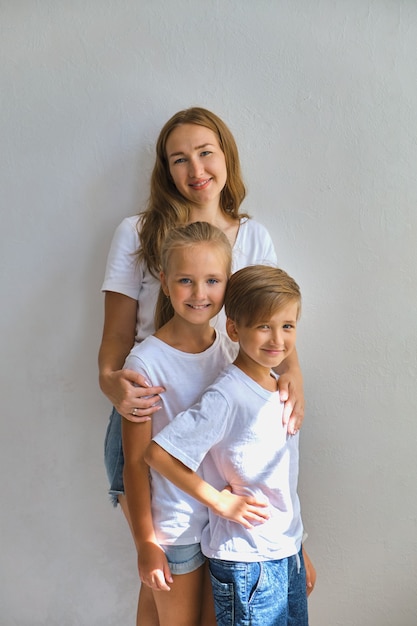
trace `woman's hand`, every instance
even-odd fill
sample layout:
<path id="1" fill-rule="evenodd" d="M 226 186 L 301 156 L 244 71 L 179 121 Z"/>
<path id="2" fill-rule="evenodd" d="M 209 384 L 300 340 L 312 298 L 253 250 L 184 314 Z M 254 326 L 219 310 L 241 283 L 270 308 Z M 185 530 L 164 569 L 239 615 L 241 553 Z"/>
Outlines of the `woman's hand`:
<path id="1" fill-rule="evenodd" d="M 151 415 L 159 410 L 159 394 L 164 391 L 164 387 L 151 387 L 144 377 L 134 371 L 122 369 L 125 359 L 134 345 L 137 311 L 138 304 L 136 300 L 122 294 L 111 292 L 105 292 L 105 317 L 102 340 L 99 352 L 99 378 L 100 388 L 121 415 L 131 421 L 140 422 L 149 420 Z"/>
<path id="2" fill-rule="evenodd" d="M 171 587 L 167 584 L 173 582 L 173 580 L 166 556 L 162 548 L 157 544 L 150 542 L 143 543 L 138 554 L 138 569 L 141 582 L 156 591 L 169 591 Z"/>
<path id="3" fill-rule="evenodd" d="M 281 401 L 284 402 L 283 423 L 287 425 L 287 433 L 294 436 L 301 428 L 304 417 L 304 397 L 301 374 L 299 380 L 293 376 L 293 372 L 288 372 L 281 374 L 278 380 L 278 388 Z"/>
<path id="4" fill-rule="evenodd" d="M 100 385 L 102 390 L 120 414 L 128 420 L 134 422 L 142 422 L 151 419 L 150 416 L 161 408 L 158 404 L 160 400 L 159 394 L 166 390 L 162 387 L 151 387 L 143 376 L 132 370 L 120 370 L 100 375 Z"/>
<path id="5" fill-rule="evenodd" d="M 284 402 L 283 425 L 287 425 L 287 433 L 294 436 L 300 429 L 302 425 L 304 417 L 304 404 L 303 379 L 301 370 L 298 359 L 297 351 L 293 350 L 275 370 L 279 374 L 278 387 L 281 401 Z"/>

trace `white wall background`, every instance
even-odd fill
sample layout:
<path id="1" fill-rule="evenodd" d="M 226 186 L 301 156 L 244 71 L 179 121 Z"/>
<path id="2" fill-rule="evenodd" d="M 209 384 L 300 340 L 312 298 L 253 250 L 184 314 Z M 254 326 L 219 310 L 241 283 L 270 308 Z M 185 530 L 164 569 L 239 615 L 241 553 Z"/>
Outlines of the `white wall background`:
<path id="1" fill-rule="evenodd" d="M 414 626 L 417 622 L 416 374 L 417 366 L 416 280 L 417 276 L 417 3 L 413 0 L 176 0 L 64 0 L 0 1 L 1 195 L 1 439 L 0 474 L 2 478 L 0 624 L 7 626 L 114 626 L 134 624 L 137 581 L 133 545 L 122 516 L 108 505 L 101 450 L 110 406 L 98 389 L 96 359 L 102 324 L 101 284 L 110 237 L 121 218 L 142 209 L 147 196 L 154 142 L 162 124 L 177 110 L 194 104 L 211 108 L 227 121 L 238 141 L 249 194 L 244 208 L 271 230 L 281 263 L 301 284 L 305 301 L 298 345 L 304 369 L 308 407 L 302 436 L 301 493 L 310 552 L 318 571 L 318 583 L 310 602 L 311 626 Z"/>

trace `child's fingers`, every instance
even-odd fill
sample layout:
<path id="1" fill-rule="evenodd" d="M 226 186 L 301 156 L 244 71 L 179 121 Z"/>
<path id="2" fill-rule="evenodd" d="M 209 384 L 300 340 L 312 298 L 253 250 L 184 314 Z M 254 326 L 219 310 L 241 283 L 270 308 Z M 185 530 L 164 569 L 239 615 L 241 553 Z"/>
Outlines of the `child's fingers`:
<path id="1" fill-rule="evenodd" d="M 164 572 L 160 571 L 155 572 L 153 577 L 153 581 L 152 588 L 156 590 L 163 591 L 170 591 L 170 588 L 167 583 L 165 577 Z"/>
<path id="2" fill-rule="evenodd" d="M 253 528 L 254 523 L 257 525 L 266 522 L 270 517 L 268 509 L 249 506 L 245 512 L 242 517 L 242 524 L 245 528 L 249 529 Z M 262 502 L 261 507 L 266 507 Z"/>
<path id="3" fill-rule="evenodd" d="M 241 525 L 248 530 L 251 530 L 253 527 L 253 525 L 247 520 L 245 516 L 238 520 Z"/>
<path id="4" fill-rule="evenodd" d="M 259 521 L 263 522 L 268 520 L 270 517 L 268 511 L 258 509 L 254 509 L 247 513 L 247 518 L 255 521 Z"/>
<path id="5" fill-rule="evenodd" d="M 173 583 L 173 578 L 168 564 L 168 562 L 164 568 L 164 576 L 167 583 Z"/>
<path id="6" fill-rule="evenodd" d="M 267 499 L 258 499 L 255 497 L 246 497 L 245 500 L 248 506 L 252 506 L 253 510 L 260 509 L 266 509 L 269 507 L 269 503 Z"/>

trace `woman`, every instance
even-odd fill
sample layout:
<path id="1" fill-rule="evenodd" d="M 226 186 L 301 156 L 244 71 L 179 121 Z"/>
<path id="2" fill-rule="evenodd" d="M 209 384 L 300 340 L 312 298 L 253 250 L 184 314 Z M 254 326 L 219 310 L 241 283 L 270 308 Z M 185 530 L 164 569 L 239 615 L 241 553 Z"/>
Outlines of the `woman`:
<path id="1" fill-rule="evenodd" d="M 159 288 L 160 248 L 167 232 L 175 226 L 196 221 L 206 221 L 218 227 L 226 234 L 233 248 L 233 271 L 257 263 L 276 264 L 275 250 L 267 230 L 239 209 L 246 193 L 241 175 L 238 151 L 232 134 L 222 120 L 206 109 L 194 107 L 175 114 L 162 128 L 156 146 L 156 158 L 151 179 L 150 199 L 146 210 L 138 216 L 124 219 L 115 232 L 108 259 L 105 278 L 102 289 L 105 293 L 105 316 L 102 340 L 99 353 L 99 379 L 101 389 L 114 406 L 110 419 L 105 442 L 105 461 L 110 483 L 110 494 L 115 505 L 119 502 L 130 525 L 123 484 L 123 456 L 121 436 L 121 416 L 132 421 L 142 420 L 159 409 L 158 402 L 162 387 L 151 387 L 143 377 L 129 369 L 122 369 L 126 357 L 132 347 L 154 331 L 153 316 Z M 286 401 L 286 417 L 290 434 L 298 431 L 302 422 L 304 404 L 301 373 L 296 352 L 280 366 L 279 388 L 282 400 Z M 141 587 L 137 619 L 141 626 L 156 626 L 158 623 L 149 589 Z M 216 325 L 224 330 L 224 320 L 219 316 Z"/>

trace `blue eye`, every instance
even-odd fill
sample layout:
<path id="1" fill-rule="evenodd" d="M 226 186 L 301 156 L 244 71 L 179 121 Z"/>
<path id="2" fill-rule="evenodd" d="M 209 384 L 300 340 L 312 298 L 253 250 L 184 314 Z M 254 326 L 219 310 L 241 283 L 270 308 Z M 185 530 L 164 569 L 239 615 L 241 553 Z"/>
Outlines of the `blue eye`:
<path id="1" fill-rule="evenodd" d="M 189 284 L 191 283 L 191 279 L 187 278 L 182 278 L 177 281 L 181 284 Z"/>
<path id="2" fill-rule="evenodd" d="M 294 325 L 290 324 L 284 324 L 283 327 L 285 330 L 290 330 L 294 328 Z"/>
<path id="3" fill-rule="evenodd" d="M 207 150 L 202 152 L 201 152 L 200 156 L 204 156 L 202 157 L 207 156 L 211 154 L 211 152 Z"/>
<path id="4" fill-rule="evenodd" d="M 212 278 L 207 280 L 208 284 L 213 285 L 218 283 L 219 281 L 218 279 Z"/>

